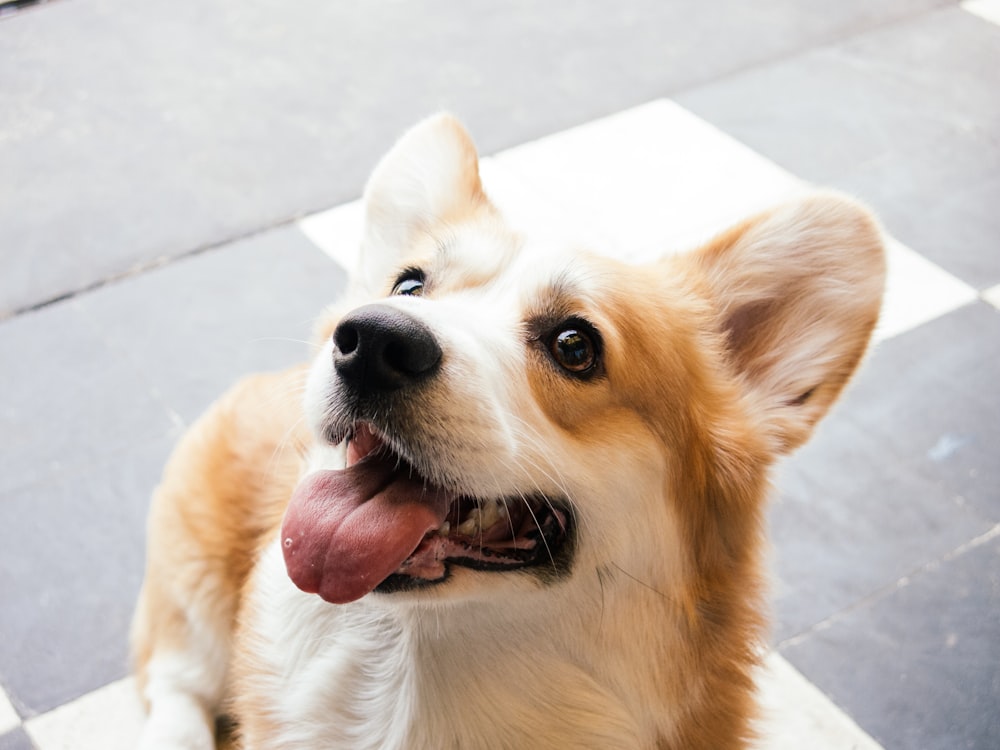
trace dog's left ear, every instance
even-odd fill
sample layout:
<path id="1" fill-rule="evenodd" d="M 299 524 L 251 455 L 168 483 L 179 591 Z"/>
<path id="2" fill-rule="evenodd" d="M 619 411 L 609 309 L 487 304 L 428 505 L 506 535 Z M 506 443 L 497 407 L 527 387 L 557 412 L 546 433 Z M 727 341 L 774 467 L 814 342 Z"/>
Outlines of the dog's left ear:
<path id="1" fill-rule="evenodd" d="M 853 201 L 834 193 L 819 193 L 768 212 L 732 229 L 690 257 L 696 268 L 696 282 L 714 305 L 718 324 L 725 336 L 728 359 L 760 414 L 777 452 L 788 452 L 803 443 L 843 389 L 862 358 L 879 315 L 885 278 L 885 264 L 881 231 L 869 212 Z"/>
<path id="2" fill-rule="evenodd" d="M 371 294 L 382 291 L 388 275 L 417 237 L 440 224 L 458 220 L 487 203 L 479 177 L 477 151 L 469 134 L 457 119 L 447 114 L 439 114 L 422 121 L 406 132 L 377 166 L 369 180 L 364 194 L 365 226 L 358 279 Z"/>

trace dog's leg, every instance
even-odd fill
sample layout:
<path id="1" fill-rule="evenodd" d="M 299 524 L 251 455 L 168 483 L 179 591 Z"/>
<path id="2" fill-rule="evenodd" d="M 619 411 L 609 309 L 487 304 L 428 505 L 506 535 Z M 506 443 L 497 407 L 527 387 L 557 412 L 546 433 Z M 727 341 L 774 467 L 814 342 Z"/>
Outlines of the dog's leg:
<path id="1" fill-rule="evenodd" d="M 223 695 L 225 664 L 219 664 L 218 653 L 202 653 L 192 650 L 184 653 L 155 654 L 144 670 L 144 685 L 143 696 L 150 710 L 139 743 L 140 750 L 165 750 L 169 748 L 188 750 L 211 750 L 215 747 L 214 726 L 216 709 Z M 207 657 L 206 661 L 200 662 L 198 657 Z"/>
<path id="2" fill-rule="evenodd" d="M 180 748 L 184 750 L 211 750 L 215 747 L 214 734 L 215 717 L 224 696 L 230 651 L 230 631 L 238 602 L 237 591 L 230 587 L 210 556 L 199 560 L 200 550 L 190 537 L 183 535 L 185 505 L 171 495 L 172 483 L 168 478 L 155 496 L 151 511 L 147 576 L 143 586 L 133 626 L 132 645 L 138 684 L 149 713 L 139 746 L 141 750 Z"/>
<path id="3" fill-rule="evenodd" d="M 285 503 L 298 476 L 301 442 L 299 395 L 303 370 L 248 378 L 235 387 L 192 426 L 175 449 L 151 504 L 148 528 L 147 571 L 132 628 L 132 654 L 138 687 L 149 711 L 140 750 L 179 748 L 186 750 L 210 750 L 215 747 L 215 720 L 225 697 L 235 623 L 242 590 L 263 540 L 276 532 Z"/>

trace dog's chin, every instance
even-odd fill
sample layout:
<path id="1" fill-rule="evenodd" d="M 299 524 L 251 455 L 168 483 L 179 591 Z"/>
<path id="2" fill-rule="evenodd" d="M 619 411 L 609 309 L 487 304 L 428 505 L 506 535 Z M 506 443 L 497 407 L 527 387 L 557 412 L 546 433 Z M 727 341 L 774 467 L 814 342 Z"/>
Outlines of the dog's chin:
<path id="1" fill-rule="evenodd" d="M 498 497 L 472 491 L 448 480 L 447 471 L 438 470 L 403 440 L 366 422 L 354 422 L 341 436 L 346 443 L 347 467 L 363 461 L 379 461 L 392 465 L 395 473 L 402 474 L 427 497 L 447 497 L 447 506 L 440 526 L 427 532 L 398 568 L 374 587 L 373 592 L 386 595 L 408 592 L 414 594 L 434 590 L 435 597 L 444 594 L 460 569 L 467 584 L 473 580 L 488 587 L 500 577 L 529 575 L 543 584 L 564 577 L 570 570 L 573 558 L 575 526 L 570 503 L 567 497 L 518 492 Z M 485 575 L 469 576 L 471 570 Z"/>

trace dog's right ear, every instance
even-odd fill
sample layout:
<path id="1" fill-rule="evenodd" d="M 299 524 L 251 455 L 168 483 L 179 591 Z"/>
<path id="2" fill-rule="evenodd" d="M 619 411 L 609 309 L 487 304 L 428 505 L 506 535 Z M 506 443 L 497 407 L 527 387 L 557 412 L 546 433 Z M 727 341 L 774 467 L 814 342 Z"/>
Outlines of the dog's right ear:
<path id="1" fill-rule="evenodd" d="M 384 293 L 388 278 L 415 239 L 442 223 L 458 220 L 487 202 L 479 176 L 477 151 L 469 134 L 457 119 L 447 114 L 439 114 L 424 120 L 411 128 L 379 162 L 367 184 L 364 196 L 365 224 L 358 275 L 355 281 L 371 294 Z"/>
<path id="2" fill-rule="evenodd" d="M 819 193 L 774 209 L 738 225 L 685 260 L 694 263 L 698 285 L 715 310 L 717 325 L 725 337 L 727 359 L 759 415 L 776 452 L 784 453 L 802 444 L 839 394 L 863 356 L 879 314 L 885 278 L 885 264 L 881 231 L 871 215 L 860 205 L 835 193 Z"/>

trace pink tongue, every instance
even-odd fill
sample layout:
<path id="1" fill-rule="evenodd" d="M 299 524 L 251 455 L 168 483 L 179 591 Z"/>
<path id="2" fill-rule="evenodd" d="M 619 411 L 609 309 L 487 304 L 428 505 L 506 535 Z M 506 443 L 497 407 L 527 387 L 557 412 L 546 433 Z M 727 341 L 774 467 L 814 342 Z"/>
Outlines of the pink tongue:
<path id="1" fill-rule="evenodd" d="M 283 521 L 281 536 L 287 571 L 293 582 L 306 593 L 317 593 L 329 603 L 345 603 L 363 597 L 399 568 L 401 563 L 415 551 L 426 533 L 440 526 L 445 518 L 451 499 L 442 491 L 425 485 L 419 477 L 410 478 L 407 466 L 399 470 L 392 458 L 369 457 L 342 471 L 324 470 L 306 476 L 294 491 Z"/>

